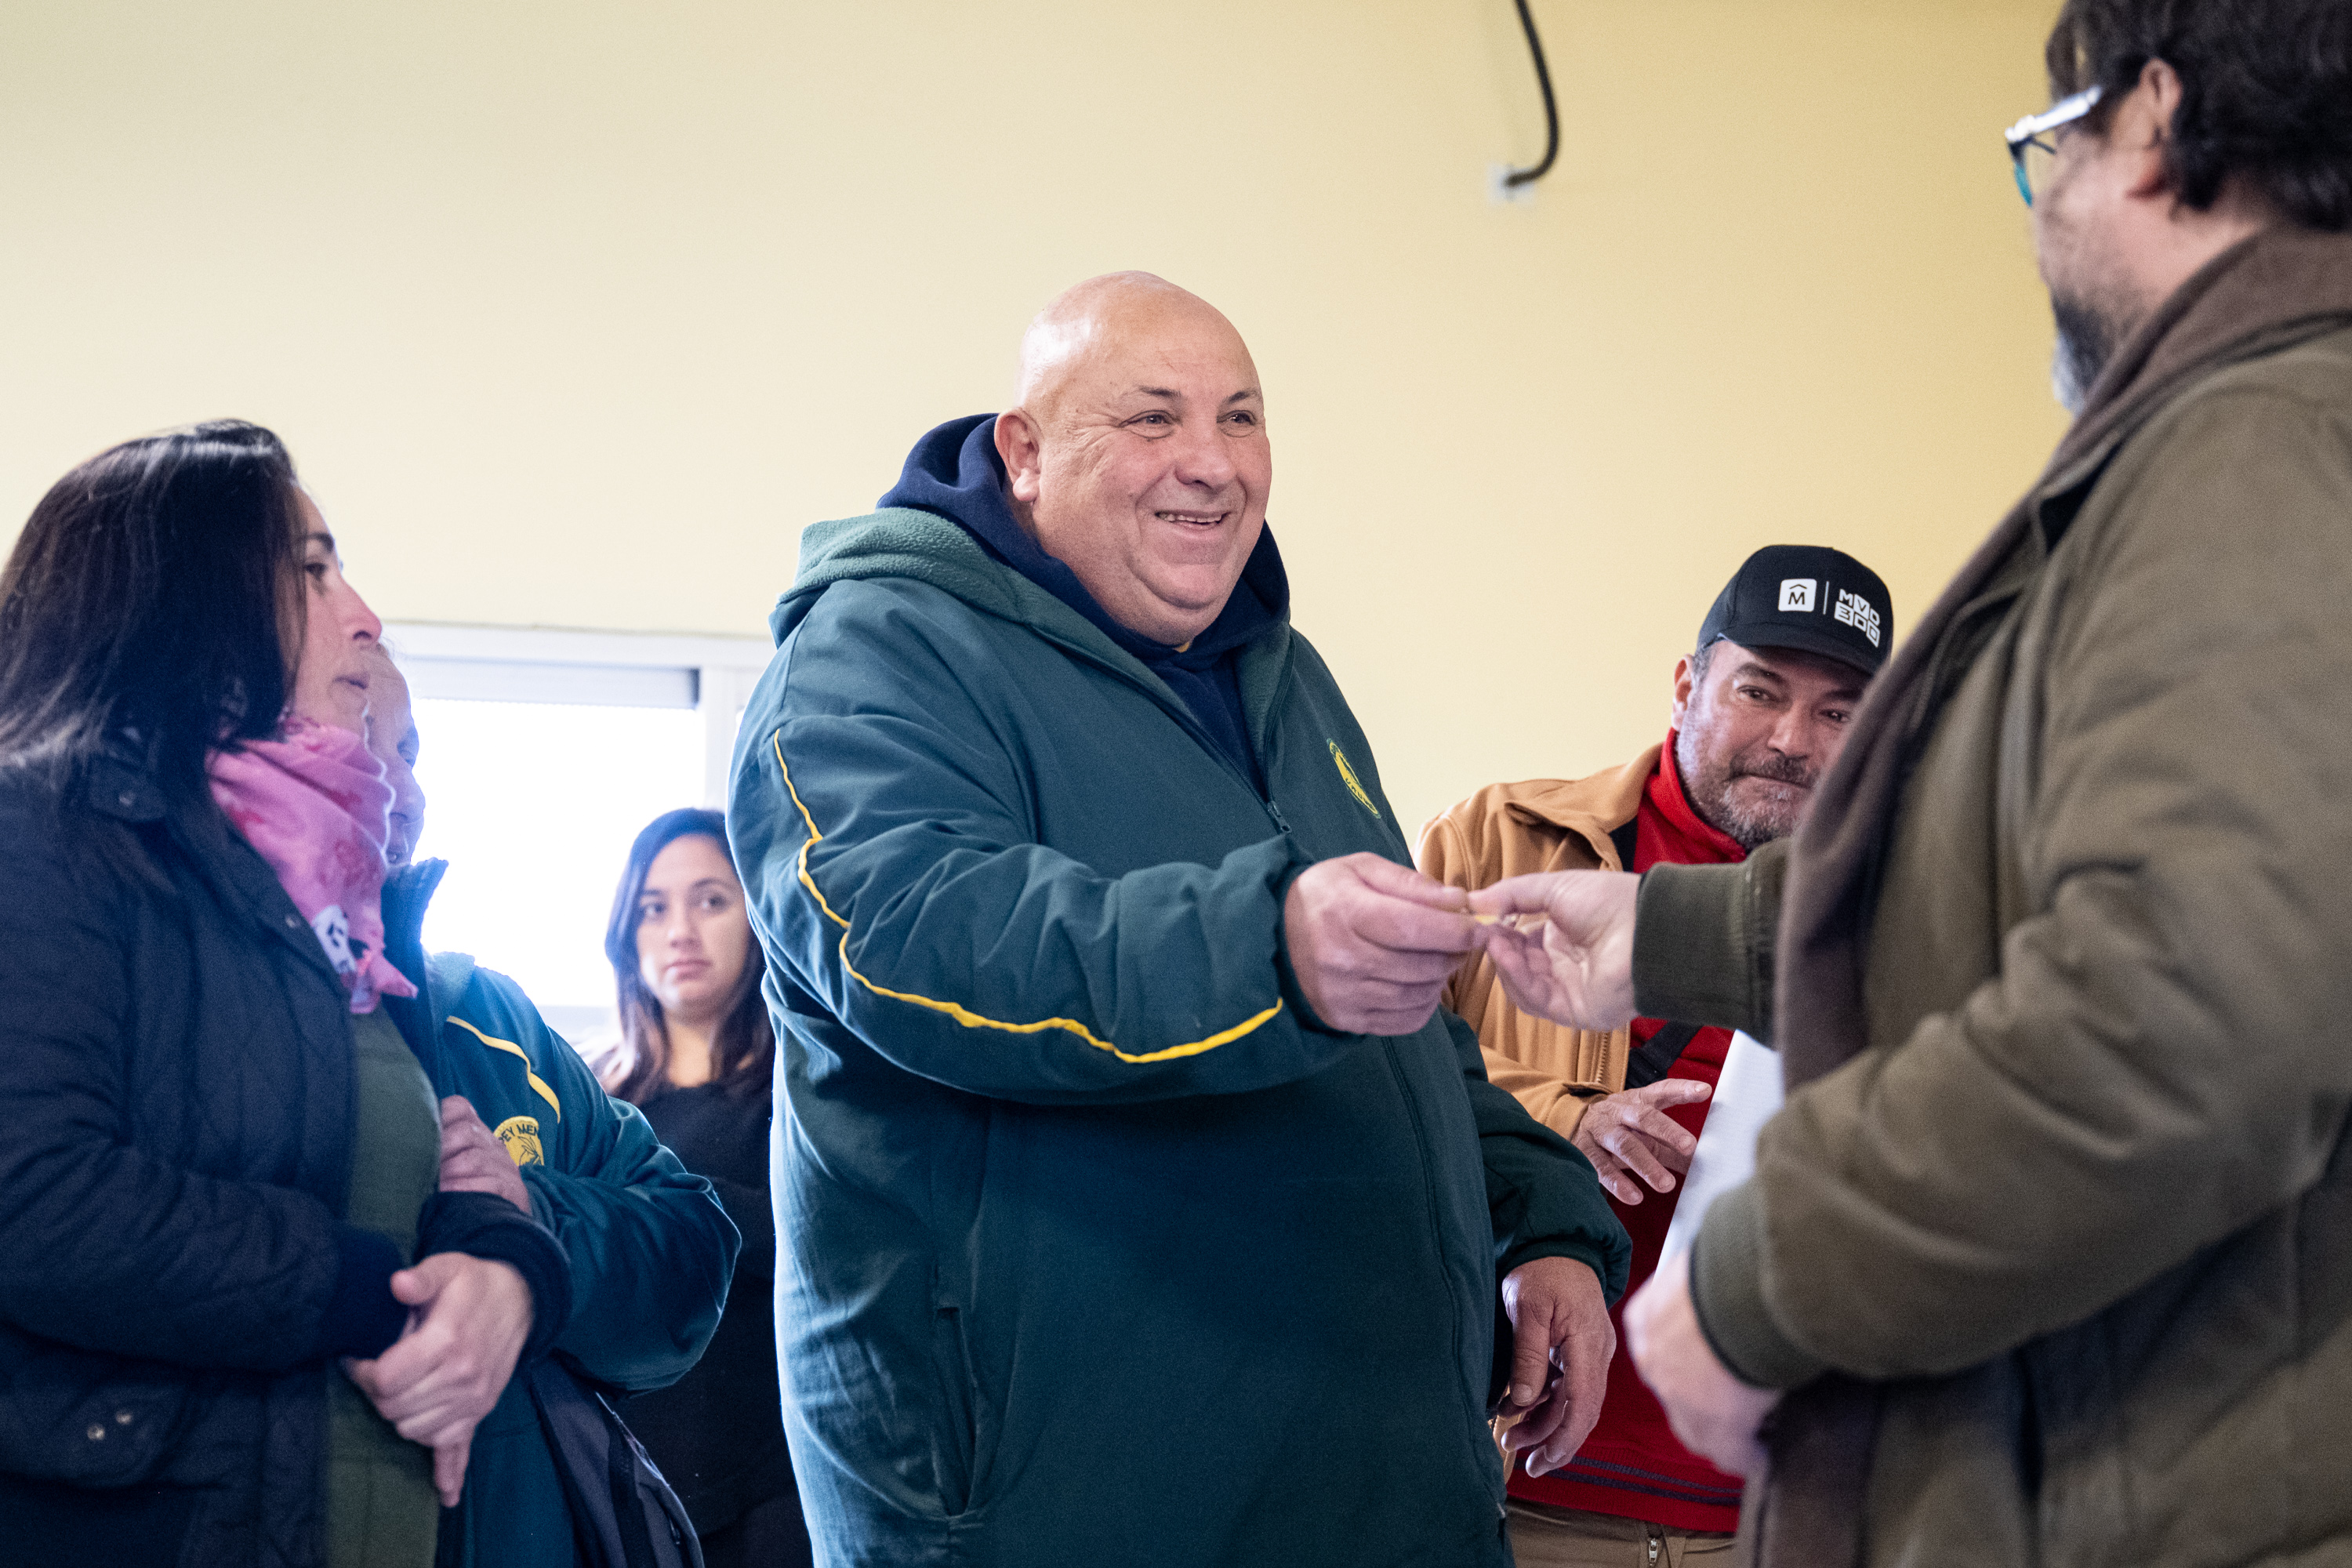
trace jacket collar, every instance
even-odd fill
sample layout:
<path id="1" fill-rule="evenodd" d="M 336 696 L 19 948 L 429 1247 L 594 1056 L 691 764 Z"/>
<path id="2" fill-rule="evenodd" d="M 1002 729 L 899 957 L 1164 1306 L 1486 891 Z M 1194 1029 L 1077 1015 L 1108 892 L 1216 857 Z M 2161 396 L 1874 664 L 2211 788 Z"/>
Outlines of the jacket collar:
<path id="1" fill-rule="evenodd" d="M 1577 834 L 1589 843 L 1603 867 L 1616 868 L 1617 856 L 1610 834 L 1636 816 L 1648 780 L 1658 765 L 1662 746 L 1653 745 L 1624 764 L 1573 781 L 1536 781 L 1511 786 L 1503 805 L 1506 815 L 1524 826 L 1539 826 Z"/>
<path id="2" fill-rule="evenodd" d="M 899 482 L 881 498 L 877 508 L 923 510 L 950 519 L 971 534 L 992 558 L 1050 594 L 1103 633 L 1113 644 L 1150 666 L 1168 659 L 1204 660 L 1255 640 L 1289 605 L 1288 582 L 1270 526 L 1264 528 L 1241 576 L 1216 620 L 1192 640 L 1182 654 L 1119 625 L 1065 563 L 1046 552 L 1018 521 L 1006 493 L 1007 474 L 993 440 L 996 415 L 978 415 L 950 421 L 929 431 L 910 452 Z"/>
<path id="3" fill-rule="evenodd" d="M 2081 416 L 2066 433 L 2027 501 L 2049 544 L 2053 544 L 2117 447 L 2184 388 L 2226 365 L 2250 360 L 2343 327 L 2352 316 L 2352 236 L 2279 227 L 2261 231 L 2218 255 L 2181 285 L 2118 349 L 2092 387 Z"/>
<path id="4" fill-rule="evenodd" d="M 934 511 L 900 506 L 861 517 L 813 523 L 803 532 L 796 581 L 780 598 L 768 624 L 779 647 L 807 616 L 825 589 L 841 582 L 885 578 L 907 579 L 928 584 L 996 618 L 1012 622 L 1123 678 L 1149 695 L 1186 728 L 1199 731 L 1199 721 L 1160 676 L 1077 611 L 996 556 L 961 524 Z M 1286 577 L 1269 536 L 1262 538 L 1248 572 L 1260 574 L 1260 590 L 1279 593 L 1286 603 L 1243 647 L 1240 663 L 1244 705 L 1254 743 L 1257 742 L 1290 659 Z M 1235 594 L 1253 591 L 1246 580 Z"/>
<path id="5" fill-rule="evenodd" d="M 162 821 L 167 814 L 167 803 L 151 771 L 138 756 L 126 736 L 92 758 L 85 772 L 87 793 L 92 809 L 134 825 Z"/>
<path id="6" fill-rule="evenodd" d="M 440 1026 L 446 1013 L 447 995 L 431 984 L 428 962 L 422 942 L 422 927 L 430 902 L 448 868 L 446 860 L 431 859 L 403 866 L 387 877 L 381 896 L 386 956 L 418 989 L 415 998 L 384 996 L 378 1005 L 384 1007 L 438 1091 L 445 1083 L 439 1047 Z"/>
<path id="7" fill-rule="evenodd" d="M 419 989 L 419 995 L 409 1004 L 424 1009 L 436 1028 L 454 1014 L 478 965 L 472 955 L 457 952 L 427 952 L 422 944 L 422 924 L 448 868 L 446 860 L 435 858 L 404 865 L 387 877 L 383 897 L 388 956 Z"/>

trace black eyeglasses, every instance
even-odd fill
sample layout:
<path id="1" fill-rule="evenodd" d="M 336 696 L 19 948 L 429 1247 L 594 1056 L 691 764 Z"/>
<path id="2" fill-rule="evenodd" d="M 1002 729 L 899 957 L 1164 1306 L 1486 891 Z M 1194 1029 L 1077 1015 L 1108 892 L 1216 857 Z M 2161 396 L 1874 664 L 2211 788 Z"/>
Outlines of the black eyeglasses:
<path id="1" fill-rule="evenodd" d="M 2005 141 L 2011 158 L 2018 189 L 2030 208 L 2034 203 L 2036 189 L 2046 186 L 2050 167 L 2057 150 L 2049 134 L 2082 120 L 2100 100 L 2101 88 L 2095 86 L 2071 95 L 2043 112 L 2021 119 L 2005 132 Z"/>

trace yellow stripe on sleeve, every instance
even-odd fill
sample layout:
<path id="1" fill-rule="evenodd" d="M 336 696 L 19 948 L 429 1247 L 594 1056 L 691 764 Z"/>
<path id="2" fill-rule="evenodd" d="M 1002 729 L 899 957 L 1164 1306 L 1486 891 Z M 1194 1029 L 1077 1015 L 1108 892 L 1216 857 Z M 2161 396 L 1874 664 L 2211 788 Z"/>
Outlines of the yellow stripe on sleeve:
<path id="1" fill-rule="evenodd" d="M 447 1021 L 465 1029 L 490 1047 L 511 1054 L 523 1061 L 525 1076 L 530 1087 L 553 1108 L 560 1122 L 562 1117 L 560 1100 L 550 1086 L 532 1070 L 528 1054 L 513 1042 L 488 1036 L 470 1023 L 453 1016 Z"/>
<path id="2" fill-rule="evenodd" d="M 1285 1004 L 1279 997 L 1270 1006 L 1238 1024 L 1203 1039 L 1144 1053 L 1129 1053 L 1099 1037 L 1076 1020 L 1055 1017 L 1024 1023 L 998 1021 L 975 1013 L 957 1004 L 882 987 L 853 968 L 847 952 L 850 922 L 833 910 L 813 879 L 806 866 L 809 851 L 824 837 L 793 784 L 781 746 L 781 729 L 772 736 L 772 747 L 791 798 L 802 816 L 809 836 L 795 858 L 799 878 L 824 913 L 844 930 L 838 949 L 845 972 L 875 994 L 943 1014 L 966 1028 L 990 1028 L 1018 1034 L 1033 1034 L 1054 1028 L 1067 1031 L 1123 1062 L 1144 1064 L 1200 1055 L 1250 1034 L 1283 1011 Z"/>
<path id="3" fill-rule="evenodd" d="M 807 858 L 810 851 L 824 837 L 817 829 L 811 815 L 793 786 L 781 748 L 781 730 L 772 737 L 772 745 L 789 795 L 802 816 L 808 834 L 796 859 L 799 879 L 808 889 L 824 914 L 846 931 L 850 922 L 833 910 L 814 883 L 807 868 Z"/>

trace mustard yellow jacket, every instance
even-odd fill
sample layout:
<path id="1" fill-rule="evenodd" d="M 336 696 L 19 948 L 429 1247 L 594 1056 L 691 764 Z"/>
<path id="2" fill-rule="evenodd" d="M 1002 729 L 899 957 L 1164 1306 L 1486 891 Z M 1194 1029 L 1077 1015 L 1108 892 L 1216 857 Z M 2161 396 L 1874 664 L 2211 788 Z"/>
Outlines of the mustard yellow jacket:
<path id="1" fill-rule="evenodd" d="M 1572 869 L 1622 870 L 1610 834 L 1635 817 L 1646 782 L 1657 766 L 1660 748 L 1653 745 L 1626 764 L 1575 781 L 1538 780 L 1487 785 L 1431 820 L 1423 830 L 1417 858 L 1422 871 L 1441 881 L 1473 891 L 1511 876 Z M 1520 1012 L 1504 994 L 1490 958 L 1474 953 L 1448 984 L 1443 1004 L 1476 1030 L 1489 1082 L 1513 1095 L 1530 1114 L 1564 1137 L 1572 1136 L 1590 1100 L 1624 1089 L 1631 1031 L 1591 1032 L 1571 1028 Z"/>

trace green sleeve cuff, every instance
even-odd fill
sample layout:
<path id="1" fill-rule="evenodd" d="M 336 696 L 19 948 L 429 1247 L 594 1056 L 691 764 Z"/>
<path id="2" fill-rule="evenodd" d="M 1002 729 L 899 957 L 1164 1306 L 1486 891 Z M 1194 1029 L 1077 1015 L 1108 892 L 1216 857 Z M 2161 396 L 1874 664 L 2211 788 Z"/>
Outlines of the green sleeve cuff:
<path id="1" fill-rule="evenodd" d="M 1627 1258 L 1613 1255 L 1598 1244 L 1574 1237 L 1551 1237 L 1526 1242 L 1505 1252 L 1497 1263 L 1497 1282 L 1519 1267 L 1540 1258 L 1557 1257 L 1581 1263 L 1591 1269 L 1601 1285 L 1606 1301 L 1613 1307 L 1622 1300 L 1627 1285 Z"/>
<path id="2" fill-rule="evenodd" d="M 1740 1029 L 1769 1042 L 1780 895 L 1785 878 L 1787 841 L 1765 845 L 1738 866 L 1655 866 L 1643 875 L 1638 896 L 1633 962 L 1635 1005 L 1640 1016 Z"/>
<path id="3" fill-rule="evenodd" d="M 1762 1294 L 1762 1212 L 1753 1183 L 1723 1193 L 1709 1207 L 1693 1248 L 1690 1271 L 1693 1305 L 1704 1337 L 1717 1356 L 1734 1375 L 1753 1387 L 1790 1390 L 1811 1381 L 1829 1368 L 1789 1340 L 1772 1319 Z"/>

